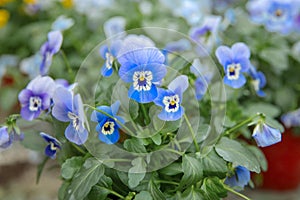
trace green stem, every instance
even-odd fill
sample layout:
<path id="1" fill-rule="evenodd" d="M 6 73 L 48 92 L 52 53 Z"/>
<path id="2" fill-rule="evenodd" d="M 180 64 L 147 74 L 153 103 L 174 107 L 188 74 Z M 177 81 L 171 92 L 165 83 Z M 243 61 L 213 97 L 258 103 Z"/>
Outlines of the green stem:
<path id="1" fill-rule="evenodd" d="M 195 134 L 193 129 L 190 123 L 190 122 L 187 117 L 185 113 L 184 116 L 184 117 L 187 123 L 189 129 L 192 135 L 194 144 L 197 152 L 200 152 L 200 149 L 198 143 L 197 143 Z"/>
<path id="2" fill-rule="evenodd" d="M 236 195 L 241 197 L 242 198 L 246 200 L 251 200 L 251 199 L 244 195 L 236 191 L 228 186 L 224 184 L 223 183 L 223 187 L 228 191 Z"/>
<path id="3" fill-rule="evenodd" d="M 66 55 L 63 50 L 60 50 L 60 52 L 66 65 L 67 69 L 67 70 L 69 74 L 72 78 L 73 80 L 73 71 L 69 62 Z"/>
<path id="4" fill-rule="evenodd" d="M 141 107 L 143 114 L 144 115 L 146 124 L 149 124 L 151 120 L 150 121 L 149 115 L 148 115 L 146 110 L 143 104 L 141 104 Z"/>
<path id="5" fill-rule="evenodd" d="M 185 153 L 184 152 L 176 151 L 177 150 L 167 148 L 166 150 L 170 152 L 175 153 L 181 156 Z"/>
<path id="6" fill-rule="evenodd" d="M 225 131 L 224 135 L 228 135 L 236 130 L 237 130 L 247 124 L 248 124 L 254 120 L 255 118 L 259 117 L 263 118 L 261 117 L 264 117 L 262 113 L 257 113 L 257 114 L 239 123 L 226 131 Z"/>
<path id="7" fill-rule="evenodd" d="M 110 192 L 110 194 L 112 194 L 122 199 L 125 199 L 125 197 L 118 193 L 110 189 L 96 184 L 96 186 L 102 189 L 104 188 L 106 190 Z"/>
<path id="8" fill-rule="evenodd" d="M 112 119 L 116 122 L 131 135 L 136 135 L 128 128 L 116 118 L 109 114 L 101 110 L 87 104 L 84 104 L 84 106 L 86 106 L 94 110 L 103 114 Z"/>
<path id="9" fill-rule="evenodd" d="M 83 154 L 85 154 L 87 153 L 75 144 L 71 142 L 71 145 L 78 151 Z"/>
<path id="10" fill-rule="evenodd" d="M 128 159 L 107 159 L 103 160 L 103 162 L 132 162 L 132 160 Z"/>

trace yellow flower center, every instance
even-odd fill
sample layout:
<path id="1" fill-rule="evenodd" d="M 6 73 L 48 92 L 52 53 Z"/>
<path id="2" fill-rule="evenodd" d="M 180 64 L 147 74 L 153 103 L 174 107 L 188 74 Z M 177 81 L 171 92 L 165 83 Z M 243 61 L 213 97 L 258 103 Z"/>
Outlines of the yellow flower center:
<path id="1" fill-rule="evenodd" d="M 62 0 L 62 2 L 61 2 L 63 6 L 63 7 L 67 8 L 71 8 L 73 5 L 73 0 Z"/>
<path id="2" fill-rule="evenodd" d="M 36 0 L 24 0 L 22 1 L 26 4 L 36 4 Z"/>

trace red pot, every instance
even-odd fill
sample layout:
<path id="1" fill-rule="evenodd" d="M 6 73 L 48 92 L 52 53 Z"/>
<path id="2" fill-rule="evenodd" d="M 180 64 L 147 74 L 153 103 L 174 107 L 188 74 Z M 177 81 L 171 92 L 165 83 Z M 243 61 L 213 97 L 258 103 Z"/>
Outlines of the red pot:
<path id="1" fill-rule="evenodd" d="M 267 172 L 262 172 L 262 188 L 266 189 L 279 190 L 291 190 L 295 189 L 300 186 L 300 136 L 297 136 L 291 132 L 293 131 L 288 128 L 282 136 L 282 141 L 274 145 L 268 147 L 262 148 L 268 162 L 268 168 Z"/>

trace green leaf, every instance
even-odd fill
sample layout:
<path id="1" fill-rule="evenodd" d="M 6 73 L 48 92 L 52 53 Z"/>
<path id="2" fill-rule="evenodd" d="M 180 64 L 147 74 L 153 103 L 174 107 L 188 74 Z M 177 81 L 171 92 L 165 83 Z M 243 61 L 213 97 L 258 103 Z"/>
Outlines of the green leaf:
<path id="1" fill-rule="evenodd" d="M 276 105 L 280 106 L 284 111 L 290 110 L 297 106 L 297 96 L 295 92 L 292 87 L 284 86 L 283 85 L 279 88 L 276 88 L 274 98 Z M 287 98 L 282 98 L 284 97 L 289 97 Z M 271 115 L 270 117 L 272 117 Z"/>
<path id="2" fill-rule="evenodd" d="M 69 188 L 70 182 L 66 181 L 64 182 L 63 182 L 58 191 L 58 199 L 61 200 L 65 200 L 65 197 L 68 186 Z"/>
<path id="3" fill-rule="evenodd" d="M 102 199 L 106 199 L 107 195 L 111 193 L 110 191 L 111 189 L 112 184 L 112 180 L 111 178 L 104 175 L 103 175 L 100 180 L 97 184 L 98 185 L 93 186 L 91 190 L 86 199 L 87 200 Z"/>
<path id="4" fill-rule="evenodd" d="M 205 199 L 210 200 L 216 200 L 221 198 L 225 198 L 227 195 L 227 191 L 223 186 L 220 179 L 216 177 L 211 177 L 213 178 L 209 178 L 205 179 L 203 184 L 201 187 L 202 190 L 204 191 L 206 199 L 205 197 Z"/>
<path id="5" fill-rule="evenodd" d="M 195 158 L 188 155 L 184 155 L 182 159 L 182 169 L 184 174 L 181 180 L 179 188 L 181 188 L 184 186 L 188 186 L 198 182 L 199 181 L 200 181 L 203 175 L 203 170 L 201 161 Z"/>
<path id="6" fill-rule="evenodd" d="M 265 123 L 270 126 L 274 128 L 279 130 L 281 133 L 284 132 L 284 128 L 283 125 L 276 120 L 273 119 L 267 116 L 265 120 Z"/>
<path id="7" fill-rule="evenodd" d="M 272 69 L 273 69 L 275 73 L 280 74 L 282 71 L 287 69 L 288 67 L 288 58 L 287 53 L 288 53 L 285 49 L 271 48 L 267 48 L 263 50 L 262 50 L 259 55 L 261 58 L 267 62 L 272 65 Z"/>
<path id="8" fill-rule="evenodd" d="M 155 182 L 154 177 L 152 177 L 149 182 L 148 189 L 148 191 L 151 195 L 154 200 L 166 200 L 166 198 L 164 194 L 162 192 L 157 186 L 158 185 L 154 182 L 154 180 Z"/>
<path id="9" fill-rule="evenodd" d="M 163 134 L 165 133 L 172 132 L 176 131 L 181 125 L 181 120 L 176 120 L 178 121 L 166 121 L 164 125 L 164 126 L 160 132 Z"/>
<path id="10" fill-rule="evenodd" d="M 61 169 L 61 174 L 63 178 L 69 180 L 67 179 L 72 179 L 73 175 L 79 171 L 83 163 L 84 162 L 83 157 L 77 156 L 79 157 L 73 157 L 68 159 L 62 164 Z"/>
<path id="11" fill-rule="evenodd" d="M 204 195 L 203 195 L 201 190 L 196 188 L 194 188 L 193 184 L 192 186 L 184 191 L 181 197 L 181 200 L 205 200 Z"/>
<path id="12" fill-rule="evenodd" d="M 37 176 L 36 180 L 36 184 L 38 184 L 40 179 L 40 177 L 46 164 L 49 159 L 48 155 L 47 157 L 44 158 L 43 162 L 38 165 Z"/>
<path id="13" fill-rule="evenodd" d="M 143 146 L 143 141 L 139 139 L 135 138 L 131 138 L 133 139 L 129 139 L 125 140 L 124 144 L 124 148 L 131 152 L 140 153 L 146 153 L 147 151 L 144 145 Z"/>
<path id="14" fill-rule="evenodd" d="M 268 116 L 273 117 L 277 117 L 280 113 L 280 112 L 279 108 L 271 104 L 267 103 L 250 103 L 252 104 L 248 104 L 244 110 L 245 113 L 250 116 L 254 115 L 258 113 L 263 113 Z"/>
<path id="15" fill-rule="evenodd" d="M 157 134 L 151 137 L 151 138 L 153 142 L 157 145 L 160 145 L 162 141 L 161 139 L 161 135 L 159 134 Z"/>
<path id="16" fill-rule="evenodd" d="M 151 195 L 148 191 L 142 191 L 136 195 L 134 199 L 135 200 L 153 200 L 152 196 Z"/>
<path id="17" fill-rule="evenodd" d="M 130 188 L 134 188 L 139 185 L 140 182 L 144 179 L 146 171 L 146 164 L 143 158 L 141 157 L 137 157 L 139 158 L 135 158 L 132 162 L 133 167 L 129 169 L 128 178 L 129 178 L 128 183 L 128 184 Z"/>
<path id="18" fill-rule="evenodd" d="M 209 154 L 202 158 L 203 168 L 204 175 L 209 176 L 217 176 L 220 178 L 224 178 L 226 177 L 227 169 L 227 163 L 214 151 L 216 150 L 212 150 Z"/>
<path id="19" fill-rule="evenodd" d="M 101 162 L 100 162 L 95 158 L 88 158 L 82 166 L 80 170 L 76 173 L 72 180 L 70 185 L 67 190 L 67 193 L 65 199 L 74 200 L 78 199 L 82 199 L 87 196 L 92 187 L 96 184 L 103 175 L 104 173 L 104 167 Z"/>
<path id="20" fill-rule="evenodd" d="M 236 166 L 240 165 L 245 167 L 251 171 L 258 173 L 260 172 L 260 165 L 253 153 L 236 141 L 228 138 L 224 137 L 216 144 L 215 148 L 216 152 L 225 160 L 229 162 L 232 162 L 234 166 Z"/>
<path id="21" fill-rule="evenodd" d="M 182 165 L 181 163 L 173 162 L 173 163 L 164 168 L 160 170 L 160 173 L 170 176 L 176 175 L 184 172 L 182 170 Z"/>
<path id="22" fill-rule="evenodd" d="M 263 171 L 267 171 L 268 165 L 266 158 L 264 154 L 258 147 L 254 146 L 247 146 L 247 147 L 256 157 L 260 164 L 261 168 Z"/>

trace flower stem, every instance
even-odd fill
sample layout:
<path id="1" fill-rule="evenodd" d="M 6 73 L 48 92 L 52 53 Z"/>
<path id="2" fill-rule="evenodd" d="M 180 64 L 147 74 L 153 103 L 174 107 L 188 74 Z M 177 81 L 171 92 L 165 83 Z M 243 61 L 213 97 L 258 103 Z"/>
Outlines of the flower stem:
<path id="1" fill-rule="evenodd" d="M 251 200 L 251 199 L 244 195 L 236 191 L 228 186 L 224 184 L 223 183 L 223 187 L 228 191 L 236 195 L 241 197 L 242 198 L 246 200 Z"/>
<path id="2" fill-rule="evenodd" d="M 131 135 L 135 135 L 132 131 L 119 121 L 118 119 L 111 115 L 101 110 L 87 104 L 84 104 L 84 106 L 86 106 L 94 110 L 103 114 L 112 119 L 116 122 Z"/>
<path id="3" fill-rule="evenodd" d="M 71 142 L 71 145 L 78 151 L 83 154 L 86 154 L 86 152 L 80 148 L 80 147 L 75 144 Z"/>
<path id="4" fill-rule="evenodd" d="M 141 104 L 141 108 L 144 116 L 145 118 L 145 123 L 148 124 L 149 124 L 151 120 L 150 121 L 149 115 L 148 115 L 146 110 L 143 104 Z"/>
<path id="5" fill-rule="evenodd" d="M 73 71 L 69 62 L 66 55 L 63 50 L 60 50 L 60 52 L 66 65 L 67 69 L 68 72 L 71 78 L 73 79 Z"/>
<path id="6" fill-rule="evenodd" d="M 178 185 L 176 186 L 181 185 L 179 183 L 172 181 L 158 180 L 154 182 L 161 183 L 165 183 L 167 184 Z"/>
<path id="7" fill-rule="evenodd" d="M 184 116 L 184 117 L 187 123 L 189 129 L 192 135 L 194 144 L 197 152 L 200 152 L 200 149 L 198 143 L 197 143 L 195 134 L 193 129 L 190 123 L 190 122 L 187 117 L 185 113 Z"/>
<path id="8" fill-rule="evenodd" d="M 96 186 L 102 189 L 104 189 L 108 191 L 112 194 L 122 199 L 125 199 L 125 197 L 118 193 L 108 188 L 101 186 L 97 184 L 96 185 Z"/>

